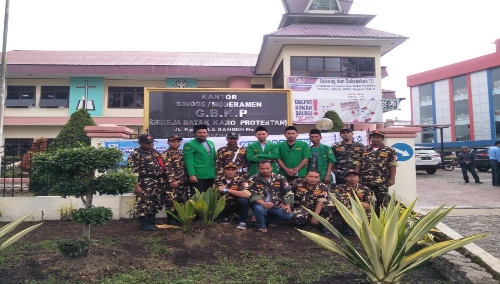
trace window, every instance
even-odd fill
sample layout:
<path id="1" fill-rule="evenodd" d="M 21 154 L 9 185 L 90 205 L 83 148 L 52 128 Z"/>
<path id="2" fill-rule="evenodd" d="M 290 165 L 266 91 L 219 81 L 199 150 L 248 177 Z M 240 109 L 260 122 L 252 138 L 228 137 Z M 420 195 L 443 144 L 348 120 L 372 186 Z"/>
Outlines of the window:
<path id="1" fill-rule="evenodd" d="M 21 156 L 23 155 L 30 150 L 33 139 L 31 138 L 6 138 L 5 140 L 4 151 L 5 159 L 8 160 L 10 155 L 10 157 L 15 156 Z"/>
<path id="2" fill-rule="evenodd" d="M 324 11 L 338 11 L 337 1 L 335 0 L 313 0 L 309 9 L 310 10 L 317 11 L 315 10 Z"/>
<path id="3" fill-rule="evenodd" d="M 7 86 L 7 95 L 5 105 L 8 108 L 30 108 L 35 107 L 36 87 L 34 86 Z"/>
<path id="4" fill-rule="evenodd" d="M 455 117 L 453 118 L 455 122 L 455 141 L 466 141 L 470 140 L 470 127 L 469 106 L 468 95 L 467 80 L 466 76 L 460 76 L 452 79 L 452 83 L 454 98 L 453 106 L 454 110 Z"/>
<path id="5" fill-rule="evenodd" d="M 420 120 L 420 124 L 433 124 L 434 122 L 433 108 L 432 99 L 433 95 L 432 90 L 432 84 L 428 84 L 424 85 L 418 86 L 419 90 L 419 102 Z M 433 130 L 424 130 L 421 134 L 422 143 L 434 143 L 435 138 Z"/>
<path id="6" fill-rule="evenodd" d="M 298 76 L 323 77 L 375 77 L 375 58 L 359 58 L 355 57 L 351 58 L 329 57 L 302 57 L 292 56 L 290 60 L 291 64 L 291 76 Z"/>
<path id="7" fill-rule="evenodd" d="M 144 87 L 108 87 L 108 108 L 144 108 Z"/>
<path id="8" fill-rule="evenodd" d="M 39 103 L 39 108 L 68 108 L 69 86 L 41 86 L 41 97 Z"/>
<path id="9" fill-rule="evenodd" d="M 283 61 L 281 61 L 280 65 L 279 65 L 274 74 L 272 78 L 272 82 L 274 90 L 275 89 L 283 89 L 284 87 L 284 78 Z"/>
<path id="10" fill-rule="evenodd" d="M 497 140 L 500 139 L 500 67 L 493 69 L 491 71 L 492 88 L 493 100 L 493 108 L 495 124 L 495 136 Z"/>

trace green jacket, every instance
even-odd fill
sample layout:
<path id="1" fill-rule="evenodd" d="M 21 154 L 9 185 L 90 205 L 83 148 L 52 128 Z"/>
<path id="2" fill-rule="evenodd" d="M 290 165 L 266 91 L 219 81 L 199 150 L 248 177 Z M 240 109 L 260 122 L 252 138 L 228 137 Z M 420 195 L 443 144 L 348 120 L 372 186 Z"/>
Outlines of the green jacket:
<path id="1" fill-rule="evenodd" d="M 319 152 L 317 165 L 317 169 L 320 173 L 320 181 L 323 182 L 325 175 L 326 177 L 328 165 L 330 163 L 335 163 L 336 159 L 333 153 L 332 148 L 326 145 L 322 144 L 320 144 L 319 148 Z M 312 161 L 313 163 L 313 159 L 312 157 L 309 161 L 308 166 L 308 170 L 312 169 L 313 168 Z M 329 173 L 330 175 L 330 181 L 333 182 L 333 178 L 331 173 Z M 310 149 L 314 147 L 310 146 Z M 311 151 L 311 155 L 312 153 L 312 149 Z"/>
<path id="2" fill-rule="evenodd" d="M 287 168 L 294 168 L 298 166 L 302 160 L 306 158 L 308 159 L 312 158 L 312 155 L 309 146 L 306 142 L 300 141 L 296 141 L 291 150 L 286 141 L 278 144 L 278 159 L 282 161 Z M 298 173 L 298 177 L 305 177 L 307 170 L 307 165 L 306 165 L 300 169 Z M 288 176 L 283 169 L 279 169 L 279 173 L 284 176 Z"/>
<path id="3" fill-rule="evenodd" d="M 273 173 L 278 173 L 278 168 L 276 162 L 278 158 L 278 151 L 277 144 L 271 142 L 267 142 L 263 152 L 262 150 L 260 142 L 255 142 L 251 143 L 247 146 L 246 153 L 246 159 L 249 163 L 248 172 L 250 177 L 258 173 L 258 167 L 257 162 L 264 160 L 272 160 Z"/>
<path id="4" fill-rule="evenodd" d="M 184 159 L 188 176 L 195 176 L 199 179 L 213 179 L 216 175 L 215 166 L 216 152 L 215 147 L 212 141 L 206 140 L 210 148 L 211 155 L 209 155 L 207 151 L 203 145 L 197 139 L 193 139 L 185 144 L 183 147 Z"/>

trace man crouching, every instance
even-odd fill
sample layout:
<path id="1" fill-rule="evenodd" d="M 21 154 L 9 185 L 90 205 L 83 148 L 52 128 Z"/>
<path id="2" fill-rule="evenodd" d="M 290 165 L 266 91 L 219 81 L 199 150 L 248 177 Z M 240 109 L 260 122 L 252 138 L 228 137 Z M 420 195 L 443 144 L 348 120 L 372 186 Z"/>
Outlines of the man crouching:
<path id="1" fill-rule="evenodd" d="M 333 219 L 335 211 L 335 206 L 328 201 L 328 192 L 326 184 L 320 182 L 320 172 L 316 170 L 309 170 L 304 178 L 300 178 L 293 181 L 290 183 L 293 192 L 295 192 L 294 197 L 295 202 L 294 207 L 294 222 L 300 225 L 306 225 L 310 223 L 311 225 L 318 226 L 319 224 L 318 220 L 310 215 L 307 211 L 302 208 L 302 206 L 314 212 L 329 221 Z M 321 229 L 324 234 L 332 234 L 322 225 Z"/>
<path id="2" fill-rule="evenodd" d="M 226 204 L 224 209 L 219 215 L 219 219 L 222 219 L 221 223 L 228 224 L 231 222 L 231 214 L 237 212 L 240 221 L 237 227 L 239 229 L 246 229 L 247 227 L 246 221 L 248 216 L 249 208 L 250 204 L 249 203 L 250 191 L 246 190 L 248 185 L 242 177 L 238 175 L 238 169 L 236 165 L 231 162 L 224 166 L 223 176 L 219 179 L 215 185 L 219 190 L 220 194 L 226 196 Z"/>

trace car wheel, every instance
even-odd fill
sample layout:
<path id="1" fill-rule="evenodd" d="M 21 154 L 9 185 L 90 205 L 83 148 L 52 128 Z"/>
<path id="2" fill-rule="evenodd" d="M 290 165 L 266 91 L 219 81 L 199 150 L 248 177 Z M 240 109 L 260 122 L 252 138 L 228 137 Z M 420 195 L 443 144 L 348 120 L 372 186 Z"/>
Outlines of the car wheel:
<path id="1" fill-rule="evenodd" d="M 486 172 L 491 168 L 487 167 L 480 167 L 476 169 L 479 171 L 482 172 Z"/>
<path id="2" fill-rule="evenodd" d="M 435 169 L 426 169 L 426 172 L 429 174 L 435 174 L 437 170 Z"/>

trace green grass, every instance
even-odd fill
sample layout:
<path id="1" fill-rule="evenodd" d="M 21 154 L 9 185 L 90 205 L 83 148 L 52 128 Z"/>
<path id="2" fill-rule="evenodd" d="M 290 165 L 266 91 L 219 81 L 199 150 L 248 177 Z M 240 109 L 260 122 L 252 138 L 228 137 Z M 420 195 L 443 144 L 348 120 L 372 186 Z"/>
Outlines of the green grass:
<path id="1" fill-rule="evenodd" d="M 147 245 L 149 251 L 154 254 L 161 256 L 166 256 L 170 254 L 170 251 L 168 247 L 164 244 L 165 240 L 159 237 L 147 237 L 142 238 L 139 238 L 139 241 Z"/>

